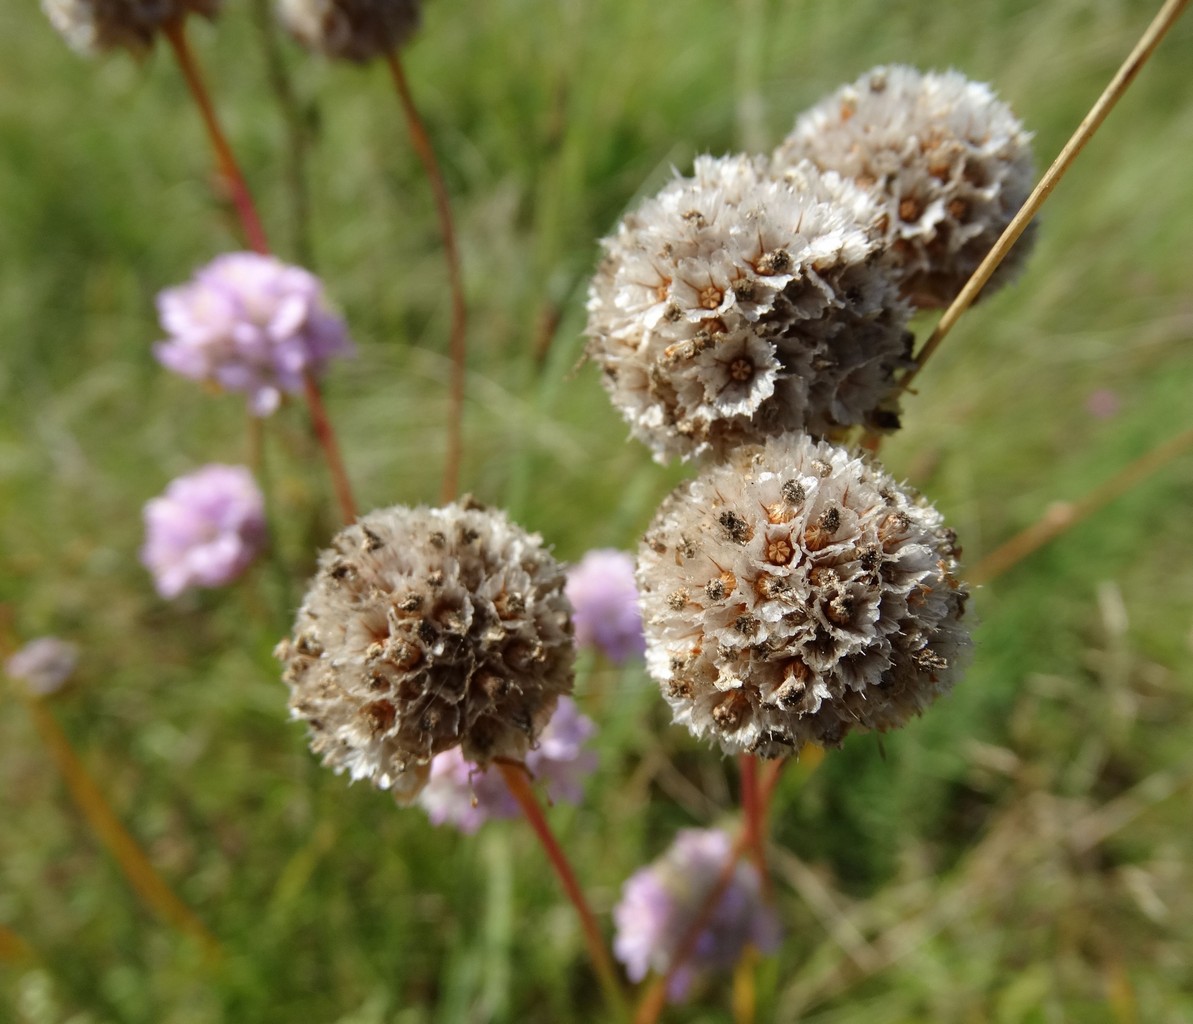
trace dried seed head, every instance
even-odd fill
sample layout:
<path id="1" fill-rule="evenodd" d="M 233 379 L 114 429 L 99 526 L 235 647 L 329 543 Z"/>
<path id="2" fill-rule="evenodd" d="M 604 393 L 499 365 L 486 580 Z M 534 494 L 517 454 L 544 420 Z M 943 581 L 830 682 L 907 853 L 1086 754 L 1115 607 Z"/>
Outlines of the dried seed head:
<path id="1" fill-rule="evenodd" d="M 955 536 L 943 526 L 940 515 L 872 463 L 831 444 L 788 434 L 743 449 L 676 490 L 661 506 L 639 553 L 638 577 L 647 639 L 647 666 L 680 721 L 698 736 L 715 739 L 726 752 L 782 756 L 798 751 L 807 742 L 834 746 L 853 728 L 885 730 L 902 724 L 954 684 L 971 642 L 962 620 L 968 593 L 957 578 Z M 742 523 L 743 544 L 724 528 L 726 516 Z M 678 557 L 684 543 L 693 553 Z"/>
<path id="2" fill-rule="evenodd" d="M 773 169 L 781 175 L 805 159 L 869 187 L 882 206 L 885 239 L 898 266 L 905 295 L 918 307 L 948 306 L 1031 192 L 1033 174 L 1030 135 L 987 85 L 970 81 L 958 72 L 922 73 L 909 67 L 894 65 L 873 69 L 853 84 L 842 88 L 797 118 L 793 131 L 775 153 Z M 1028 253 L 1030 238 L 1022 238 L 984 292 L 1010 280 Z"/>
<path id="3" fill-rule="evenodd" d="M 278 0 L 278 15 L 284 27 L 303 45 L 326 56 L 360 63 L 388 53 L 404 44 L 418 28 L 421 15 L 421 0 Z"/>
<path id="4" fill-rule="evenodd" d="M 894 374 L 908 364 L 907 306 L 878 254 L 876 203 L 851 183 L 806 164 L 782 181 L 770 179 L 763 161 L 743 157 L 697 158 L 693 178 L 678 178 L 623 219 L 616 233 L 603 241 L 605 256 L 590 287 L 588 306 L 589 355 L 602 367 L 604 384 L 635 435 L 651 447 L 657 460 L 727 451 L 739 444 L 797 428 L 822 435 L 847 424 L 875 424 L 878 410 L 894 403 Z"/>
<path id="5" fill-rule="evenodd" d="M 320 557 L 318 570 L 296 619 L 293 640 L 283 640 L 275 653 L 285 664 L 292 717 L 308 721 L 312 747 L 332 767 L 412 799 L 425 784 L 428 765 L 437 753 L 459 746 L 465 759 L 483 768 L 495 757 L 523 758 L 551 716 L 559 696 L 571 690 L 574 650 L 564 574 L 536 535 L 528 534 L 501 514 L 467 502 L 438 509 L 395 507 L 374 511 L 339 533 Z"/>
<path id="6" fill-rule="evenodd" d="M 159 30 L 168 23 L 194 13 L 213 18 L 218 11 L 221 0 L 42 0 L 42 7 L 54 27 L 72 48 L 81 53 L 91 55 L 122 48 L 139 55 L 148 50 Z"/>

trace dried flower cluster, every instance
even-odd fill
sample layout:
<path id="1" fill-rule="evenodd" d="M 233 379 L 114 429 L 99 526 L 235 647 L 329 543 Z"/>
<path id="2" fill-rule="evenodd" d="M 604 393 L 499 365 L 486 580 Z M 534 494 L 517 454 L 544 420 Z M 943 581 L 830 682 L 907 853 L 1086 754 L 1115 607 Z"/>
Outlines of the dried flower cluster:
<path id="1" fill-rule="evenodd" d="M 962 619 L 968 594 L 956 575 L 956 540 L 936 512 L 870 462 L 828 443 L 794 435 L 743 448 L 672 493 L 659 510 L 640 548 L 639 579 L 648 644 L 647 665 L 680 722 L 732 753 L 747 751 L 771 758 L 796 753 L 807 742 L 833 747 L 853 728 L 884 730 L 901 724 L 952 686 L 970 643 Z"/>
<path id="2" fill-rule="evenodd" d="M 634 575 L 634 560 L 628 553 L 613 549 L 594 549 L 568 570 L 566 594 L 573 607 L 573 620 L 578 648 L 594 648 L 616 665 L 644 654 L 645 643 Z"/>
<path id="3" fill-rule="evenodd" d="M 273 413 L 280 403 L 282 393 L 302 392 L 305 374 L 319 375 L 330 358 L 352 352 L 344 322 L 327 309 L 320 280 L 305 270 L 253 252 L 223 254 L 197 272 L 192 283 L 164 290 L 158 297 L 159 319 L 170 337 L 155 346 L 155 356 L 168 370 L 230 390 L 247 392 L 250 412 L 261 417 Z"/>
<path id="4" fill-rule="evenodd" d="M 588 306 L 589 355 L 602 367 L 606 389 L 636 435 L 663 461 L 674 455 L 725 454 L 732 446 L 800 428 L 822 436 L 850 424 L 891 426 L 895 372 L 909 365 L 908 314 L 873 232 L 880 210 L 867 193 L 839 177 L 803 164 L 782 182 L 768 176 L 764 161 L 738 156 L 697 159 L 692 178 L 678 178 L 623 219 L 616 233 L 603 241 L 605 256 L 591 285 Z"/>
<path id="5" fill-rule="evenodd" d="M 418 28 L 421 15 L 421 0 L 278 0 L 278 14 L 283 25 L 303 46 L 332 58 L 363 62 L 388 53 L 403 45 Z"/>
<path id="6" fill-rule="evenodd" d="M 435 756 L 431 764 L 429 780 L 417 799 L 433 823 L 452 825 L 464 833 L 474 833 L 486 820 L 518 817 L 521 811 L 500 773 L 487 771 L 466 760 L 460 748 L 456 747 Z M 525 759 L 526 768 L 553 802 L 579 803 L 583 793 L 583 783 L 597 765 L 596 753 L 584 747 L 596 732 L 594 722 L 580 712 L 571 697 L 561 697 L 553 715 Z"/>
<path id="7" fill-rule="evenodd" d="M 467 502 L 435 509 L 395 507 L 374 511 L 340 532 L 320 556 L 318 572 L 297 615 L 293 638 L 282 642 L 275 653 L 284 663 L 293 717 L 307 721 L 313 749 L 329 765 L 411 800 L 426 783 L 432 757 L 458 745 L 465 759 L 485 768 L 494 757 L 524 758 L 552 716 L 558 698 L 571 690 L 574 651 L 564 573 L 535 536 L 512 524 L 504 514 Z"/>
<path id="8" fill-rule="evenodd" d="M 614 951 L 632 981 L 641 981 L 651 969 L 663 975 L 670 969 L 690 928 L 695 922 L 726 864 L 734 857 L 732 840 L 723 830 L 681 830 L 670 848 L 657 860 L 633 874 L 624 885 L 621 900 L 612 911 L 616 928 Z M 684 1000 L 696 978 L 711 971 L 732 969 L 748 945 L 768 954 L 778 948 L 781 936 L 776 915 L 764 901 L 757 871 L 749 862 L 736 863 L 728 886 L 695 944 L 692 955 L 675 971 L 667 991 L 670 1001 Z"/>
<path id="9" fill-rule="evenodd" d="M 236 578 L 249 566 L 266 543 L 265 501 L 249 470 L 242 466 L 211 464 L 171 482 L 164 494 L 149 501 L 144 508 L 145 539 L 140 558 L 153 575 L 160 596 L 173 599 L 189 588 L 224 586 Z"/>
<path id="10" fill-rule="evenodd" d="M 810 160 L 822 169 L 838 172 L 870 190 L 882 206 L 885 241 L 896 260 L 907 296 L 920 307 L 945 306 L 955 297 L 1030 193 L 1033 175 L 1030 135 L 987 85 L 971 81 L 958 72 L 922 73 L 908 66 L 877 67 L 801 115 L 773 158 L 775 173 L 799 173 L 800 161 Z M 1029 239 L 1024 237 L 991 283 L 1006 283 L 1027 255 Z"/>
<path id="11" fill-rule="evenodd" d="M 55 28 L 72 48 L 83 54 L 95 54 L 121 48 L 140 54 L 149 48 L 158 32 L 168 23 L 182 19 L 190 12 L 213 18 L 220 7 L 220 0 L 42 0 L 43 9 Z"/>

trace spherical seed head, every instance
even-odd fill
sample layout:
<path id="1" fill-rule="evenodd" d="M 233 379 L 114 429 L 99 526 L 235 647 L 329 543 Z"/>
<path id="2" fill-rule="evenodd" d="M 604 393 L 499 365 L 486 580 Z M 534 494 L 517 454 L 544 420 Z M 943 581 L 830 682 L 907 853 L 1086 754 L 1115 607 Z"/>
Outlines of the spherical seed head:
<path id="1" fill-rule="evenodd" d="M 388 53 L 404 44 L 418 28 L 421 16 L 421 0 L 278 0 L 278 15 L 285 28 L 305 47 L 333 58 L 364 62 Z"/>
<path id="2" fill-rule="evenodd" d="M 170 336 L 156 345 L 153 354 L 167 369 L 227 390 L 246 392 L 250 413 L 259 416 L 269 415 L 279 407 L 282 393 L 301 393 L 307 373 L 318 377 L 332 357 L 350 354 L 353 350 L 343 321 L 328 310 L 320 281 L 308 271 L 250 251 L 222 255 L 197 272 L 192 282 L 162 291 L 157 301 L 161 324 Z"/>
<path id="3" fill-rule="evenodd" d="M 726 864 L 734 857 L 732 840 L 723 830 L 681 830 L 670 848 L 656 861 L 632 875 L 623 886 L 622 898 L 612 911 L 616 930 L 613 949 L 633 982 L 641 981 L 650 970 L 666 974 Z M 780 930 L 774 912 L 764 901 L 757 871 L 752 864 L 741 860 L 734 866 L 729 884 L 694 947 L 691 957 L 674 973 L 667 995 L 674 1002 L 684 999 L 696 978 L 709 971 L 732 969 L 748 945 L 768 954 L 779 946 Z"/>
<path id="4" fill-rule="evenodd" d="M 84 54 L 95 54 L 121 48 L 140 54 L 147 50 L 163 26 L 192 12 L 209 18 L 214 17 L 220 6 L 219 0 L 42 0 L 43 9 L 55 28 L 73 49 Z"/>
<path id="5" fill-rule="evenodd" d="M 955 537 L 933 509 L 874 464 L 833 445 L 794 434 L 744 448 L 675 491 L 661 506 L 640 547 L 638 574 L 647 639 L 647 665 L 679 721 L 697 736 L 717 741 L 725 752 L 777 757 L 797 753 L 807 742 L 835 747 L 852 728 L 884 730 L 900 725 L 954 685 L 971 643 L 962 618 L 968 595 L 957 574 Z"/>
<path id="6" fill-rule="evenodd" d="M 952 301 L 1029 195 L 1034 178 L 1029 132 L 987 85 L 968 80 L 958 72 L 923 73 L 906 66 L 877 67 L 799 116 L 792 132 L 775 152 L 773 170 L 781 175 L 805 159 L 846 176 L 872 190 L 883 208 L 884 235 L 903 280 L 904 292 L 917 307 L 945 307 Z M 1029 252 L 1031 237 L 1022 237 L 982 294 L 1013 278 Z"/>
<path id="7" fill-rule="evenodd" d="M 456 747 L 436 755 L 431 764 L 428 783 L 418 796 L 418 801 L 434 824 L 451 824 L 464 833 L 473 834 L 486 820 L 518 817 L 522 812 L 500 773 L 494 770 L 486 771 L 466 760 L 460 748 Z M 582 796 L 584 782 L 596 767 L 596 754 L 584 746 L 597 730 L 592 721 L 580 712 L 571 697 L 560 697 L 554 713 L 524 761 L 536 784 L 542 786 L 552 802 L 578 803 Z"/>
<path id="8" fill-rule="evenodd" d="M 861 422 L 876 427 L 893 422 L 895 372 L 909 365 L 908 309 L 880 259 L 873 229 L 880 214 L 874 201 L 851 183 L 806 164 L 783 182 L 767 177 L 764 161 L 745 157 L 697 158 L 693 178 L 678 178 L 623 219 L 616 233 L 603 241 L 604 258 L 591 285 L 588 304 L 588 353 L 604 372 L 604 384 L 636 437 L 651 447 L 657 460 L 710 453 L 721 455 L 737 445 L 796 428 L 822 435 Z"/>
<path id="9" fill-rule="evenodd" d="M 249 566 L 263 548 L 267 539 L 264 499 L 249 470 L 242 466 L 211 464 L 172 481 L 162 495 L 149 501 L 144 508 L 145 539 L 140 558 L 153 575 L 159 595 L 170 600 L 190 588 L 223 586 L 233 581 Z"/>
<path id="10" fill-rule="evenodd" d="M 24 684 L 30 693 L 36 696 L 47 696 L 60 690 L 73 674 L 78 663 L 79 649 L 73 644 L 55 637 L 47 636 L 32 640 L 10 655 L 4 664 L 4 669 L 9 677 Z"/>
<path id="11" fill-rule="evenodd" d="M 595 549 L 586 553 L 581 561 L 568 570 L 567 595 L 574 609 L 573 618 L 578 648 L 594 648 L 617 665 L 635 657 L 641 657 L 645 649 L 634 571 L 634 559 L 629 553 L 612 549 Z"/>
<path id="12" fill-rule="evenodd" d="M 536 536 L 511 523 L 504 514 L 467 502 L 434 509 L 393 507 L 372 512 L 339 533 L 324 552 L 296 620 L 293 639 L 281 642 L 275 653 L 284 663 L 292 717 L 308 722 L 312 748 L 330 766 L 411 800 L 425 785 L 432 757 L 457 746 L 466 759 L 485 769 L 494 757 L 524 759 L 551 717 L 559 697 L 571 691 L 574 651 L 564 573 Z"/>

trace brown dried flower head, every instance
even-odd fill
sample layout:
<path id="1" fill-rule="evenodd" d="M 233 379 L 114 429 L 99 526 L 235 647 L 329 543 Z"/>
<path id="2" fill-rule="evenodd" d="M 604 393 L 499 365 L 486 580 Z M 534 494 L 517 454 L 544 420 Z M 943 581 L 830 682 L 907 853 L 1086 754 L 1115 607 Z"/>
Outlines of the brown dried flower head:
<path id="1" fill-rule="evenodd" d="M 925 73 L 903 65 L 877 67 L 802 114 L 774 157 L 773 170 L 780 175 L 807 158 L 823 169 L 835 171 L 874 191 L 883 208 L 884 233 L 904 280 L 904 292 L 917 307 L 944 307 L 952 301 L 1028 196 L 1034 178 L 1029 132 L 987 85 L 969 80 L 959 72 Z M 986 288 L 1009 281 L 1023 264 L 1032 239 L 1025 234 Z"/>
<path id="2" fill-rule="evenodd" d="M 213 18 L 220 7 L 220 0 L 42 0 L 43 9 L 55 28 L 73 49 L 84 54 L 96 54 L 121 47 L 139 55 L 147 50 L 162 27 L 191 13 Z"/>
<path id="3" fill-rule="evenodd" d="M 523 758 L 551 717 L 559 696 L 571 692 L 574 650 L 564 574 L 536 535 L 527 533 L 502 514 L 467 501 L 437 509 L 393 507 L 372 512 L 339 533 L 319 558 L 319 568 L 298 613 L 292 639 L 282 640 L 274 654 L 285 663 L 292 717 L 308 722 L 313 750 L 338 772 L 347 771 L 353 779 L 365 778 L 405 800 L 412 799 L 424 785 L 432 757 L 458 745 L 466 759 L 484 767 L 495 757 Z"/>
<path id="4" fill-rule="evenodd" d="M 796 428 L 824 436 L 843 426 L 864 423 L 871 427 L 894 426 L 894 374 L 908 364 L 910 336 L 905 329 L 909 311 L 881 258 L 873 229 L 880 213 L 871 197 L 848 182 L 805 163 L 782 182 L 767 176 L 765 161 L 738 156 L 697 158 L 693 178 L 678 178 L 623 219 L 615 234 L 603 240 L 604 258 L 590 287 L 588 306 L 588 355 L 603 368 L 605 386 L 635 435 L 651 447 L 657 460 L 728 451 L 736 445 Z"/>
<path id="5" fill-rule="evenodd" d="M 285 28 L 305 47 L 329 57 L 362 63 L 391 52 L 404 44 L 418 28 L 421 16 L 421 0 L 278 0 L 278 15 Z"/>
<path id="6" fill-rule="evenodd" d="M 751 752 L 767 757 L 790 755 L 810 742 L 834 747 L 853 728 L 885 730 L 902 724 L 954 684 L 971 642 L 962 620 L 968 593 L 957 577 L 955 538 L 936 511 L 872 463 L 829 443 L 797 434 L 742 448 L 665 499 L 640 547 L 638 575 L 648 647 L 647 665 L 679 721 L 697 736 L 716 740 L 727 753 Z"/>

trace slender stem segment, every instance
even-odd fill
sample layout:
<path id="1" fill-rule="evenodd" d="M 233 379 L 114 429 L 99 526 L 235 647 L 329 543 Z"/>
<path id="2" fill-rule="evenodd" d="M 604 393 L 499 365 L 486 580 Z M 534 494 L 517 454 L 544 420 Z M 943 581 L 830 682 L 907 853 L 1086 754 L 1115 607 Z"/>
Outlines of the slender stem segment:
<path id="1" fill-rule="evenodd" d="M 760 799 L 757 758 L 750 754 L 742 754 L 739 758 L 739 763 L 742 807 L 745 821 L 744 826 L 750 853 L 765 891 L 769 892 L 770 880 L 766 860 L 763 821 L 764 812 Z"/>
<path id="2" fill-rule="evenodd" d="M 948 308 L 916 358 L 916 366 L 902 381 L 905 390 L 909 386 L 981 290 L 1079 154 L 1116 104 L 1190 0 L 1167 0 L 1111 81 L 1037 185 L 1027 200 L 953 302 Z"/>
<path id="3" fill-rule="evenodd" d="M 445 503 L 454 500 L 458 493 L 462 448 L 462 431 L 466 365 L 466 336 L 467 316 L 461 268 L 448 192 L 431 142 L 410 90 L 397 49 L 390 49 L 386 58 L 400 102 L 414 149 L 422 163 L 433 193 L 447 264 L 452 306 L 449 349 L 452 366 L 447 434 L 447 446 L 442 487 L 442 499 Z"/>
<path id="4" fill-rule="evenodd" d="M 1131 489 L 1138 483 L 1177 457 L 1193 448 L 1193 428 L 1189 428 L 1130 463 L 1117 474 L 1074 503 L 1057 503 L 1037 522 L 1017 534 L 980 560 L 967 575 L 973 584 L 986 583 L 1001 575 L 1033 553 Z"/>
<path id="5" fill-rule="evenodd" d="M 568 897 L 578 912 L 590 957 L 610 1006 L 620 1020 L 628 1019 L 628 1011 L 619 978 L 605 944 L 598 924 L 565 853 L 552 832 L 532 789 L 525 766 L 519 763 L 495 759 L 510 792 L 514 797 L 541 844 Z"/>
<path id="6" fill-rule="evenodd" d="M 237 212 L 250 248 L 261 254 L 267 254 L 269 249 L 266 235 L 252 199 L 251 193 L 217 117 L 202 75 L 191 51 L 185 32 L 184 19 L 180 17 L 166 23 L 163 29 L 198 108 L 214 150 L 218 166 Z"/>
<path id="7" fill-rule="evenodd" d="M 313 429 L 325 457 L 342 517 L 346 525 L 356 520 L 356 507 L 350 484 L 340 451 L 336 436 L 325 408 L 318 383 L 309 371 L 304 374 L 304 387 Z"/>

